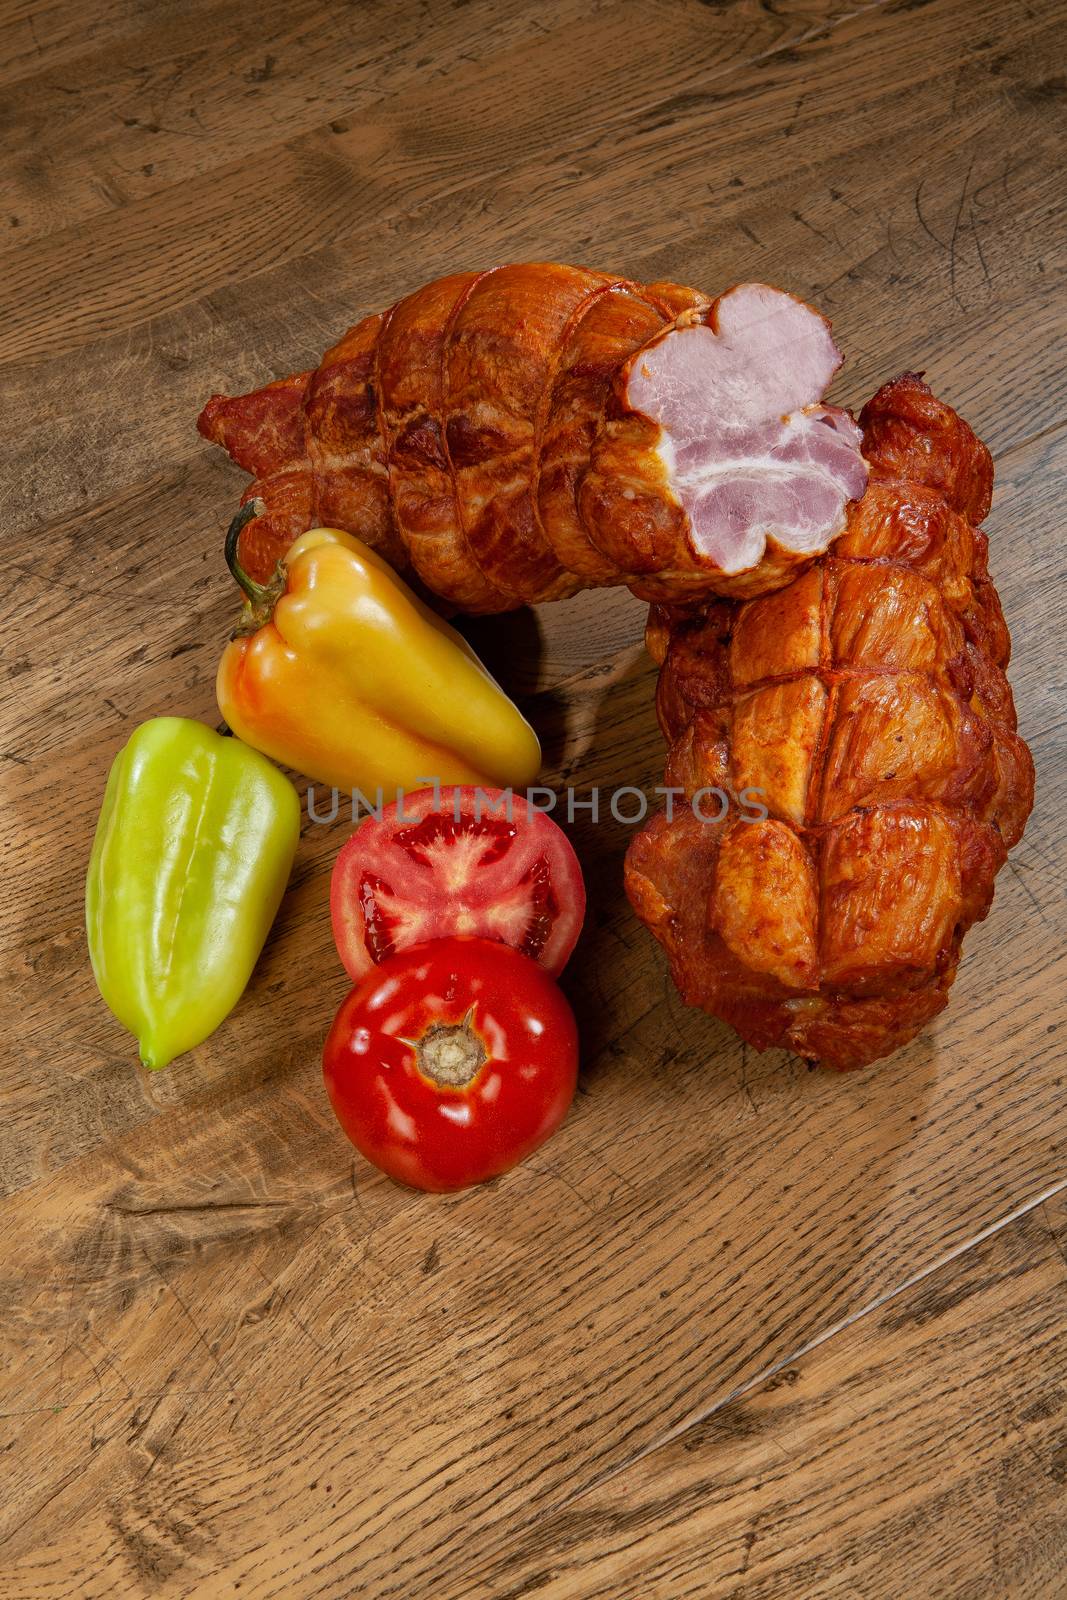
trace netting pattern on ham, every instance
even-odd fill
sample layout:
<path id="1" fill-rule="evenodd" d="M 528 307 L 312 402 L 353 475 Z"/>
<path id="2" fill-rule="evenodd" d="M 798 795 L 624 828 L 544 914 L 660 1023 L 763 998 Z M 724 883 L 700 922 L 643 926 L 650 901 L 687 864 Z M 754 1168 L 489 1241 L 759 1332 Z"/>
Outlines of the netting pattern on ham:
<path id="1" fill-rule="evenodd" d="M 989 911 L 995 875 L 1024 827 L 1033 799 L 1033 762 L 1019 735 L 1007 678 L 1009 637 L 987 567 L 987 541 L 973 525 L 989 508 L 992 462 L 972 431 L 915 376 L 908 375 L 878 392 L 860 417 L 873 481 L 832 551 L 786 588 L 746 603 L 719 601 L 702 608 L 653 608 L 647 637 L 662 666 L 656 703 L 670 750 L 665 781 L 691 798 L 704 788 L 760 791 L 770 817 L 753 823 L 736 811 L 718 827 L 698 820 L 689 804 L 657 817 L 629 847 L 626 877 L 632 905 L 666 948 L 682 996 L 722 1017 L 758 1048 L 779 1045 L 834 1067 L 858 1067 L 899 1047 L 944 1007 L 967 928 Z"/>

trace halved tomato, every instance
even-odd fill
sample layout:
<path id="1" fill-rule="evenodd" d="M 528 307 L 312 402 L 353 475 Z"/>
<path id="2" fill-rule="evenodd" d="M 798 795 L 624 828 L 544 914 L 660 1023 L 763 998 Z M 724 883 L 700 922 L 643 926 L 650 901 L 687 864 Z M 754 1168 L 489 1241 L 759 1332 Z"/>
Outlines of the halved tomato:
<path id="1" fill-rule="evenodd" d="M 563 832 L 546 814 L 530 806 L 521 795 L 468 787 L 419 790 L 364 821 L 338 854 L 331 883 L 331 913 L 335 941 L 344 966 L 355 981 L 374 965 L 417 943 L 454 935 L 474 935 L 497 940 L 526 954 L 553 975 L 560 973 L 574 947 L 585 915 L 585 889 L 577 856 Z"/>

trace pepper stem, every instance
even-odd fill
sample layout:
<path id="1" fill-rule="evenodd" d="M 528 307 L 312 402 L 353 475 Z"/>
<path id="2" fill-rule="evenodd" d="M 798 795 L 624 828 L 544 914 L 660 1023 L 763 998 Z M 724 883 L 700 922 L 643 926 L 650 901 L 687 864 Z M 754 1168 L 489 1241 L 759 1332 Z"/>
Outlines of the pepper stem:
<path id="1" fill-rule="evenodd" d="M 231 637 L 238 638 L 255 632 L 270 620 L 277 602 L 285 590 L 287 571 L 284 563 L 280 559 L 269 583 L 262 584 L 252 578 L 241 564 L 238 553 L 240 536 L 246 525 L 265 511 L 264 502 L 257 497 L 247 502 L 234 517 L 227 531 L 224 550 L 225 558 L 231 574 L 245 595 L 246 602 L 240 619 Z"/>
<path id="2" fill-rule="evenodd" d="M 268 601 L 269 593 L 267 586 L 259 584 L 249 576 L 240 563 L 238 553 L 240 535 L 246 525 L 266 509 L 262 500 L 254 498 L 242 506 L 229 525 L 225 543 L 225 559 L 232 575 L 253 606 L 262 605 Z"/>

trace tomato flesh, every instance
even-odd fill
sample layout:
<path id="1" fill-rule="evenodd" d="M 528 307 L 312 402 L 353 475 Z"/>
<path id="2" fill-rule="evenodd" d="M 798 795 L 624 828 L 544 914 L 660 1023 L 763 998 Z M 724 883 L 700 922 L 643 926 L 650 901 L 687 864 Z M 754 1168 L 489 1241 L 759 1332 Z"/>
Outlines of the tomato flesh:
<path id="1" fill-rule="evenodd" d="M 573 949 L 584 918 L 585 892 L 580 868 L 570 843 L 559 827 L 517 794 L 510 797 L 508 817 L 498 791 L 445 788 L 438 799 L 431 788 L 404 798 L 402 812 L 395 804 L 363 822 L 339 853 L 331 886 L 331 913 L 336 944 L 347 971 L 354 979 L 410 945 L 456 934 L 490 937 L 512 946 L 553 973 L 559 973 Z"/>
<path id="2" fill-rule="evenodd" d="M 573 1013 L 554 981 L 537 964 L 503 943 L 479 938 L 446 938 L 401 951 L 370 970 L 342 1003 L 325 1044 L 323 1066 L 327 1092 L 343 1130 L 365 1157 L 396 1180 L 419 1189 L 439 1192 L 463 1188 L 502 1173 L 529 1155 L 560 1126 L 572 1101 L 577 1081 L 578 1041 Z"/>

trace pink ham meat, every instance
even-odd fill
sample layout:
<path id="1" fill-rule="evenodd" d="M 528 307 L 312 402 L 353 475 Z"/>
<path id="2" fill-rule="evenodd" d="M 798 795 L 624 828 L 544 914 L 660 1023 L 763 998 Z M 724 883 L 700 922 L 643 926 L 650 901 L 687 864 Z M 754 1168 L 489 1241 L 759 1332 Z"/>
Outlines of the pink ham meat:
<path id="1" fill-rule="evenodd" d="M 198 427 L 257 477 L 250 489 L 266 509 L 242 534 L 241 556 L 253 577 L 267 578 L 293 538 L 317 521 L 353 531 L 444 600 L 474 613 L 502 610 L 622 582 L 650 601 L 687 601 L 708 594 L 756 595 L 784 584 L 844 530 L 847 505 L 863 494 L 867 477 L 858 431 L 848 414 L 821 403 L 840 358 L 824 317 L 786 293 L 758 284 L 738 285 L 711 303 L 696 291 L 664 282 L 645 286 L 584 269 L 541 262 L 439 279 L 349 331 L 316 369 L 239 398 L 213 397 Z"/>
<path id="2" fill-rule="evenodd" d="M 841 358 L 826 320 L 798 299 L 762 285 L 745 284 L 724 293 L 703 316 L 684 316 L 631 357 L 618 377 L 619 415 L 609 419 L 594 448 L 590 473 L 583 487 L 583 509 L 615 561 L 647 559 L 648 579 L 630 585 L 645 598 L 663 600 L 706 591 L 712 574 L 717 593 L 756 594 L 787 580 L 798 564 L 822 553 L 844 527 L 848 502 L 862 496 L 867 478 L 859 431 L 847 413 L 820 403 Z M 665 574 L 660 566 L 662 549 L 669 550 L 671 566 Z"/>
<path id="3" fill-rule="evenodd" d="M 861 497 L 866 483 L 859 430 L 845 412 L 818 404 L 841 360 L 826 322 L 797 300 L 756 285 L 736 289 L 718 302 L 715 322 L 678 330 L 654 344 L 631 368 L 627 389 L 628 404 L 659 422 L 662 432 L 659 449 L 674 490 L 690 518 L 690 545 L 697 561 L 713 562 L 731 576 L 758 566 L 769 539 L 808 556 L 825 548 L 827 529 L 843 530 L 847 500 Z"/>

